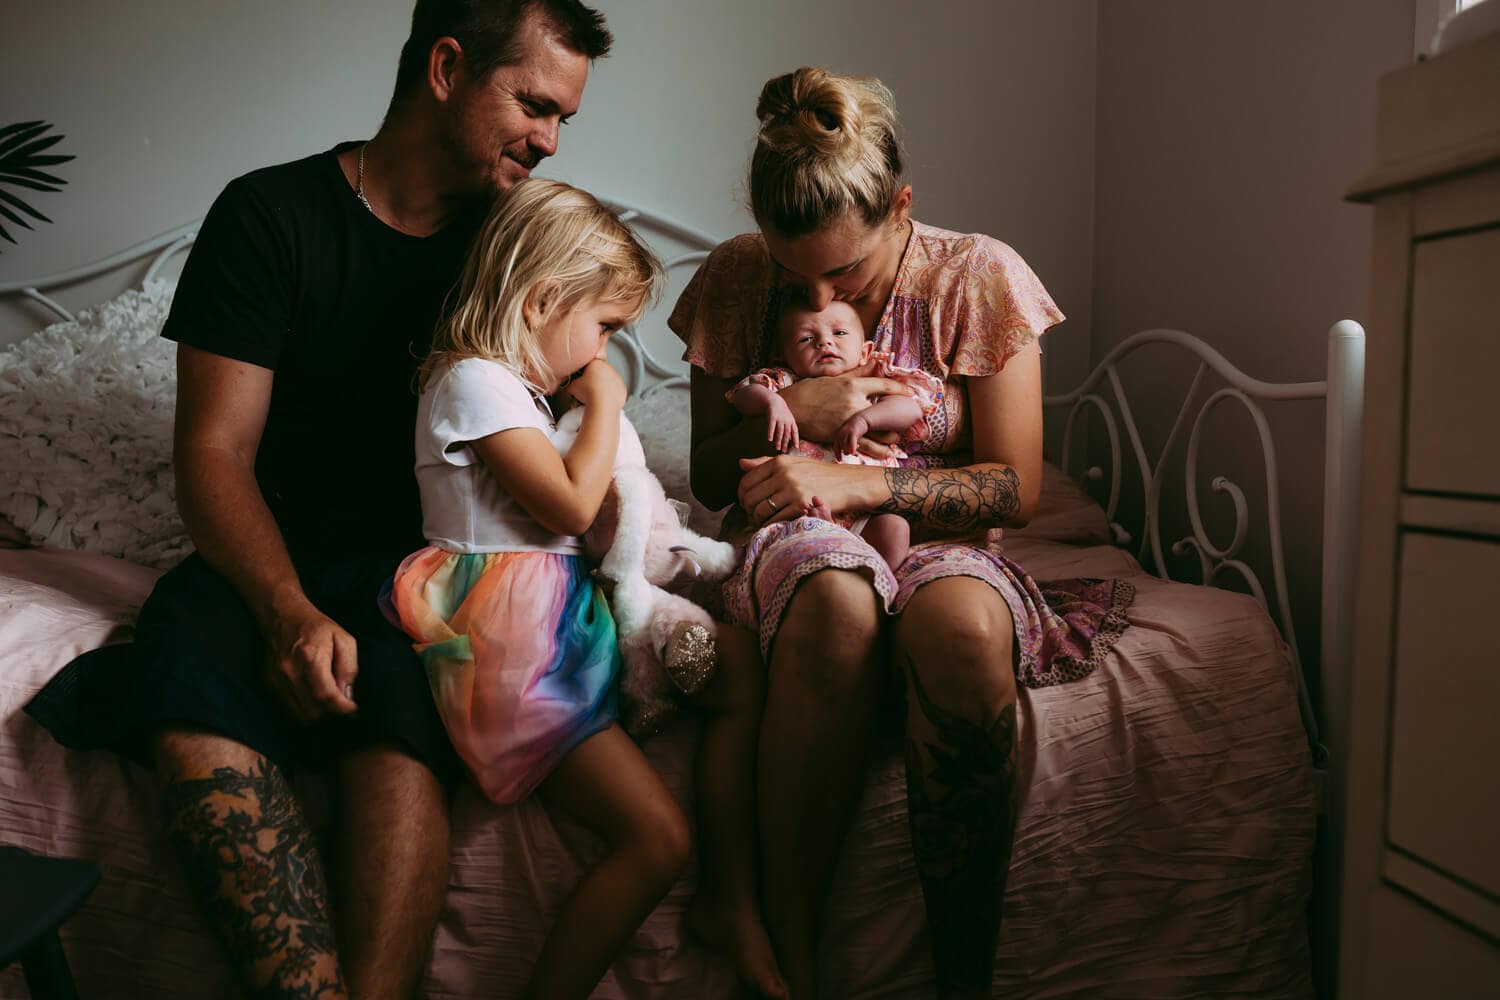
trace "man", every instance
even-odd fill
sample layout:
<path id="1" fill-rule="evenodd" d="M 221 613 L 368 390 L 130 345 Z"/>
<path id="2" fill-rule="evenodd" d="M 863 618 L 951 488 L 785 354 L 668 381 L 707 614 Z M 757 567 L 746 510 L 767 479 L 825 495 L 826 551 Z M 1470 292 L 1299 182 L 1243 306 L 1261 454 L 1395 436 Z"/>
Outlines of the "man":
<path id="1" fill-rule="evenodd" d="M 199 552 L 163 577 L 142 612 L 135 643 L 84 657 L 38 696 L 30 709 L 69 745 L 113 745 L 152 759 L 163 781 L 165 821 L 198 899 L 225 943 L 248 994 L 270 997 L 409 997 L 416 990 L 442 901 L 448 862 L 447 787 L 459 770 L 409 641 L 379 616 L 377 592 L 403 556 L 423 544 L 413 465 L 415 396 L 411 380 L 484 208 L 557 148 L 559 126 L 577 111 L 590 66 L 612 43 L 601 14 L 574 0 L 418 0 L 388 115 L 373 139 L 239 177 L 214 202 L 183 273 L 164 335 L 179 342 L 175 455 L 178 504 Z M 309 827 L 283 773 L 302 762 L 337 764 L 333 879 L 327 881 Z"/>

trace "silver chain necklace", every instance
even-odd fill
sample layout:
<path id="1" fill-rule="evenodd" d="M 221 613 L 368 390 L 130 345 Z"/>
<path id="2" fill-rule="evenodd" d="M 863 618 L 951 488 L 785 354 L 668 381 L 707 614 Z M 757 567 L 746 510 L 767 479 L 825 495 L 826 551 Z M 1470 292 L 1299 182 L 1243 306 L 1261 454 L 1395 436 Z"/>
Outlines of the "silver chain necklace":
<path id="1" fill-rule="evenodd" d="M 358 161 L 356 195 L 358 199 L 372 215 L 376 214 L 364 191 L 363 181 L 364 171 L 366 143 L 361 144 Z"/>

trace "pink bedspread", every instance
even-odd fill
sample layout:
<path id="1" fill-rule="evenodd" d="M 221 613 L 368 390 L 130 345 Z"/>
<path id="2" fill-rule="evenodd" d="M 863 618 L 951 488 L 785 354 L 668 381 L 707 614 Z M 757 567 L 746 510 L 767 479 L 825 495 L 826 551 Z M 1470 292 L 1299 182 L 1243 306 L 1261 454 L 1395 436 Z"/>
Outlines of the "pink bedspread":
<path id="1" fill-rule="evenodd" d="M 1020 693 L 1021 759 L 1027 787 L 1005 906 L 996 995 L 1011 997 L 1311 996 L 1305 913 L 1311 883 L 1314 813 L 1310 760 L 1299 720 L 1291 662 L 1267 618 L 1250 597 L 1155 580 L 1103 539 L 1098 508 L 1043 501 L 1050 514 L 1006 545 L 1034 577 L 1129 576 L 1138 588 L 1130 626 L 1104 666 L 1083 681 Z M 107 641 L 146 595 L 155 574 L 114 560 L 54 551 L 0 552 L 0 840 L 43 853 L 88 857 L 104 866 L 104 881 L 62 933 L 81 992 L 90 998 L 232 996 L 217 947 L 194 912 L 156 824 L 157 798 L 149 773 L 108 754 L 63 750 L 20 710 L 32 693 L 74 654 Z M 450 890 L 425 985 L 430 998 L 515 996 L 554 911 L 595 849 L 589 835 L 532 803 L 500 810 L 466 789 L 457 797 Z M 835 876 L 824 963 L 827 997 L 931 997 L 925 916 L 910 856 L 900 758 L 894 740 L 881 750 Z M 599 998 L 717 998 L 735 994 L 734 976 L 724 964 L 681 938 L 679 921 L 696 879 L 690 871 L 638 933 L 595 994 Z M 686 804 L 695 725 L 685 721 L 648 744 L 648 754 Z M 0 998 L 27 996 L 18 968 L 0 974 Z M 319 798 L 316 782 L 304 781 L 304 795 Z"/>

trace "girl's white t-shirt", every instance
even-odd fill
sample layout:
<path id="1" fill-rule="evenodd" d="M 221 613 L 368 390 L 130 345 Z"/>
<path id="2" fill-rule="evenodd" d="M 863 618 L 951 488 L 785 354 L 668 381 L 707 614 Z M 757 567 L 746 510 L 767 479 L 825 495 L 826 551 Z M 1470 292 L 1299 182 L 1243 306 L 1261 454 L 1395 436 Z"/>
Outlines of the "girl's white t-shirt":
<path id="1" fill-rule="evenodd" d="M 577 536 L 556 535 L 535 521 L 500 485 L 468 443 L 498 432 L 529 427 L 541 431 L 563 456 L 576 440 L 576 431 L 559 431 L 548 404 L 506 366 L 486 359 L 467 358 L 438 373 L 420 396 L 416 432 L 416 473 L 422 504 L 424 534 L 430 544 L 452 552 L 537 551 L 578 555 L 581 550 Z"/>

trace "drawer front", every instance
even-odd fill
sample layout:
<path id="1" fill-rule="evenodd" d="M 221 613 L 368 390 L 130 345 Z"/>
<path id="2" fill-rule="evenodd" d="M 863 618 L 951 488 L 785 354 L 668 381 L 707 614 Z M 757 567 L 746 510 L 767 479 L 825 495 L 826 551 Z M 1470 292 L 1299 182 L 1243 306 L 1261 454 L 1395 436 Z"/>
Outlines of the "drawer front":
<path id="1" fill-rule="evenodd" d="M 1402 538 L 1398 593 L 1398 614 L 1393 713 L 1391 733 L 1388 837 L 1391 843 L 1483 892 L 1500 897 L 1500 797 L 1496 794 L 1500 741 L 1500 663 L 1492 621 L 1500 614 L 1500 542 L 1406 532 Z"/>
<path id="2" fill-rule="evenodd" d="M 1420 242 L 1413 253 L 1406 457 L 1406 486 L 1413 490 L 1500 497 L 1500 393 L 1495 382 L 1500 373 L 1500 228 Z"/>
<path id="3" fill-rule="evenodd" d="M 1429 909 L 1390 889 L 1378 888 L 1371 893 L 1369 913 L 1369 934 L 1364 964 L 1363 1000 L 1413 1000 L 1417 998 L 1441 998 L 1445 1000 L 1493 1000 L 1500 997 L 1500 948 Z"/>

